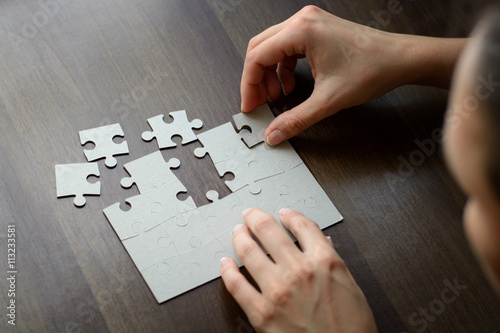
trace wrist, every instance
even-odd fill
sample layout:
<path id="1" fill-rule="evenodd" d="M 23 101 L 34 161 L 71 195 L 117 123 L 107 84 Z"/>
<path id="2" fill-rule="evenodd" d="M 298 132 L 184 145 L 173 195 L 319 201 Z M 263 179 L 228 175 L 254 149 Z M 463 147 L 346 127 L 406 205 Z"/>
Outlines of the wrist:
<path id="1" fill-rule="evenodd" d="M 440 38 L 417 36 L 399 35 L 395 38 L 401 38 L 402 56 L 402 60 L 404 64 L 404 74 L 405 78 L 403 84 L 413 84 L 430 86 L 448 89 L 450 85 L 452 75 L 457 61 L 468 39 L 450 38 Z"/>

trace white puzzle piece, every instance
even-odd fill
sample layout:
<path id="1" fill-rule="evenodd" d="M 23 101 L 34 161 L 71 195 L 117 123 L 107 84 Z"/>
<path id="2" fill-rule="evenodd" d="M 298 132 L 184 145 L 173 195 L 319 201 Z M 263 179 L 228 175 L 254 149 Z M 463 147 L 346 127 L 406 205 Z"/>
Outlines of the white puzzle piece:
<path id="1" fill-rule="evenodd" d="M 203 122 L 198 119 L 191 121 L 188 120 L 185 110 L 170 112 L 169 115 L 174 119 L 173 122 L 167 123 L 164 120 L 164 115 L 160 115 L 147 119 L 152 131 L 146 131 L 141 134 L 144 141 L 150 141 L 156 138 L 158 145 L 160 149 L 174 147 L 177 145 L 170 139 L 174 136 L 182 136 L 182 144 L 186 144 L 197 140 L 197 137 L 193 131 L 193 129 L 199 129 L 203 126 Z"/>
<path id="2" fill-rule="evenodd" d="M 242 136 L 243 140 L 249 148 L 250 148 L 260 143 L 265 141 L 264 135 L 267 128 L 271 122 L 275 119 L 274 115 L 268 105 L 265 104 L 258 107 L 252 111 L 247 113 L 242 112 L 232 116 L 237 129 L 241 130 L 247 127 L 250 129 L 250 132 L 240 131 L 240 135 Z"/>
<path id="3" fill-rule="evenodd" d="M 123 244 L 139 271 L 140 271 L 164 259 L 178 255 L 177 250 L 175 246 L 173 237 L 164 230 L 161 224 L 148 230 L 140 229 L 143 225 L 137 227 L 138 235 L 135 237 L 128 238 L 122 241 Z M 163 223 L 169 223 L 167 221 Z"/>
<path id="4" fill-rule="evenodd" d="M 86 202 L 84 195 L 100 195 L 101 186 L 100 181 L 93 183 L 88 182 L 87 178 L 92 175 L 95 176 L 100 176 L 99 168 L 97 163 L 77 163 L 73 164 L 63 164 L 55 165 L 56 187 L 57 193 L 57 197 L 75 196 L 74 201 L 74 205 L 78 207 L 83 207 Z"/>
<path id="5" fill-rule="evenodd" d="M 198 135 L 198 139 L 204 147 L 194 149 L 194 155 L 199 158 L 203 158 L 208 153 L 214 164 L 223 161 L 227 160 L 231 157 L 248 150 L 248 148 L 242 141 L 240 136 L 235 131 L 231 123 L 229 122 L 204 132 Z"/>
<path id="6" fill-rule="evenodd" d="M 265 143 L 255 146 L 251 149 L 248 149 L 222 162 L 214 163 L 220 177 L 229 172 L 234 174 L 235 179 L 224 182 L 233 192 L 249 184 L 250 193 L 257 194 L 260 192 L 259 186 L 255 183 L 259 180 L 274 176 L 303 163 L 301 159 L 290 144 L 287 141 L 279 145 L 271 147 Z"/>
<path id="7" fill-rule="evenodd" d="M 321 229 L 323 229 L 340 221 L 344 218 L 340 214 L 327 195 L 318 183 L 305 164 L 301 164 L 296 167 L 291 169 L 284 173 L 274 176 L 269 179 L 280 194 L 280 203 L 285 207 L 289 207 L 304 214 L 306 216 L 317 223 Z"/>
<path id="8" fill-rule="evenodd" d="M 113 141 L 113 138 L 118 137 L 124 137 L 124 133 L 119 123 L 108 125 L 86 130 L 79 131 L 80 141 L 83 146 L 88 142 L 92 142 L 96 145 L 94 149 L 84 149 L 84 153 L 88 161 L 94 161 L 105 157 L 105 165 L 109 168 L 116 167 L 117 161 L 114 155 L 129 154 L 128 142 L 124 141 L 118 144 Z"/>
<path id="9" fill-rule="evenodd" d="M 122 178 L 121 183 L 122 187 L 129 188 L 135 183 L 138 188 L 140 193 L 145 193 L 156 189 L 160 187 L 165 187 L 169 184 L 178 179 L 171 170 L 180 167 L 180 162 L 177 158 L 172 158 L 166 163 L 160 151 L 157 151 L 150 154 L 125 164 L 124 167 L 131 176 L 129 177 Z"/>

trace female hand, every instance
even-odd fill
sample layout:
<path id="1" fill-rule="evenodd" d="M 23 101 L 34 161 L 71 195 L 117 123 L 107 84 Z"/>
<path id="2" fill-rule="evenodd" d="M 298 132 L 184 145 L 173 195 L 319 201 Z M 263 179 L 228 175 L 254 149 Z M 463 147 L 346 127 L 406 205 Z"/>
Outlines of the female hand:
<path id="1" fill-rule="evenodd" d="M 282 90 L 285 95 L 291 93 L 295 85 L 294 71 L 298 58 L 306 57 L 310 64 L 315 82 L 314 90 L 311 96 L 301 104 L 277 117 L 270 125 L 265 134 L 266 141 L 272 145 L 276 145 L 299 133 L 319 121 L 341 110 L 370 101 L 403 84 L 413 83 L 447 87 L 455 62 L 465 44 L 465 40 L 432 38 L 388 33 L 342 19 L 314 6 L 307 6 L 285 21 L 269 28 L 249 41 L 241 82 L 241 108 L 243 112 L 248 112 L 270 100 L 278 99 Z"/>
<path id="2" fill-rule="evenodd" d="M 359 288 L 342 260 L 316 224 L 299 213 L 288 209 L 283 209 L 280 213 L 281 223 L 299 240 L 300 250 L 276 220 L 271 216 L 258 209 L 250 209 L 243 212 L 245 225 L 235 227 L 233 241 L 238 256 L 258 285 L 261 291 L 256 290 L 240 272 L 234 259 L 225 258 L 221 261 L 222 269 L 222 278 L 228 290 L 240 305 L 257 331 L 270 332 L 293 332 L 297 331 L 318 332 L 332 331 L 337 332 L 376 332 L 376 327 L 372 313 L 362 292 Z M 252 237 L 250 231 L 257 237 L 273 259 L 271 260 Z"/>

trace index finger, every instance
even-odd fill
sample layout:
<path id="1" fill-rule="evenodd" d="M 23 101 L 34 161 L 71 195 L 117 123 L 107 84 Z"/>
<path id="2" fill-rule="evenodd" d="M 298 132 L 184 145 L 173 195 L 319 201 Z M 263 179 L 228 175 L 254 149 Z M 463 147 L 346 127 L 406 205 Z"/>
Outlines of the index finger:
<path id="1" fill-rule="evenodd" d="M 266 72 L 266 68 L 277 64 L 283 60 L 292 56 L 305 54 L 305 48 L 302 42 L 302 35 L 288 25 L 280 31 L 262 42 L 260 44 L 249 50 L 245 59 L 241 83 L 241 93 L 242 103 L 241 107 L 243 112 L 249 112 L 267 100 L 267 96 L 262 96 L 261 90 L 261 86 Z"/>

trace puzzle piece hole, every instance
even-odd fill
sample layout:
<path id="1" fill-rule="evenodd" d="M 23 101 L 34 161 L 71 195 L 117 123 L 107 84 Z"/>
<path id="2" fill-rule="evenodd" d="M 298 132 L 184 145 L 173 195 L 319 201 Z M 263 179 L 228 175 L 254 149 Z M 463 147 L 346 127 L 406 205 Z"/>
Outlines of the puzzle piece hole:
<path id="1" fill-rule="evenodd" d="M 171 243 L 169 237 L 160 237 L 158 240 L 158 246 L 162 248 L 167 248 Z"/>
<path id="2" fill-rule="evenodd" d="M 91 150 L 95 149 L 96 145 L 95 143 L 91 141 L 87 141 L 84 145 L 81 146 L 85 149 Z"/>
<path id="3" fill-rule="evenodd" d="M 169 113 L 167 117 L 164 116 L 163 119 L 164 123 L 167 124 L 172 124 L 174 121 L 174 117 L 170 114 Z"/>
<path id="4" fill-rule="evenodd" d="M 94 175 L 88 175 L 86 179 L 88 182 L 93 184 L 99 181 L 99 177 Z"/>
<path id="5" fill-rule="evenodd" d="M 116 144 L 120 144 L 125 141 L 125 140 L 124 136 L 117 135 L 112 138 L 112 141 Z"/>
<path id="6" fill-rule="evenodd" d="M 176 145 L 177 148 L 178 147 L 182 145 L 182 141 L 183 139 L 181 135 L 179 134 L 174 134 L 171 138 L 171 139 Z M 174 148 L 175 148 L 175 147 L 171 147 Z"/>
<path id="7" fill-rule="evenodd" d="M 168 274 L 171 270 L 171 266 L 163 261 L 157 264 L 157 272 L 161 274 Z"/>
<path id="8" fill-rule="evenodd" d="M 184 201 L 188 199 L 189 195 L 187 192 L 179 192 L 178 194 L 177 192 L 176 198 L 180 201 Z"/>
<path id="9" fill-rule="evenodd" d="M 235 177 L 234 173 L 233 173 L 229 171 L 225 173 L 221 178 L 225 181 L 231 181 L 235 179 Z"/>
<path id="10" fill-rule="evenodd" d="M 202 245 L 202 240 L 197 237 L 191 237 L 189 241 L 189 244 L 194 248 L 200 248 Z"/>
<path id="11" fill-rule="evenodd" d="M 149 208 L 151 213 L 160 213 L 162 209 L 162 207 L 161 203 L 157 202 L 154 202 L 150 204 Z"/>
<path id="12" fill-rule="evenodd" d="M 121 202 L 119 206 L 120 209 L 125 212 L 130 210 L 132 208 L 130 204 L 127 202 Z"/>

